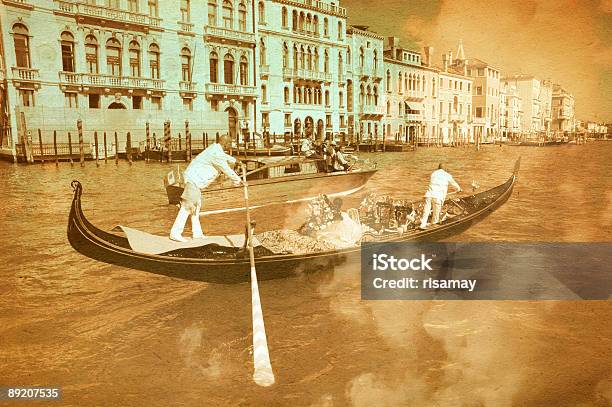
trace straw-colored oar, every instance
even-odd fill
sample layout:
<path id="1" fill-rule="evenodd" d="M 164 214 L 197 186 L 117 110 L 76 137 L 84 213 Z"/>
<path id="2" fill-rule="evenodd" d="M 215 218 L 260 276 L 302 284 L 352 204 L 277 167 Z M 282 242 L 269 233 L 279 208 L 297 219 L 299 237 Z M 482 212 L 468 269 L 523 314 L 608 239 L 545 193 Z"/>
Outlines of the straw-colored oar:
<path id="1" fill-rule="evenodd" d="M 257 385 L 266 387 L 274 384 L 275 380 L 270 361 L 263 315 L 259 293 L 258 286 L 253 247 L 253 229 L 251 223 L 249 207 L 248 189 L 246 177 L 247 171 L 243 164 L 242 172 L 247 224 L 247 232 L 248 238 L 247 245 L 249 252 L 250 261 L 251 281 L 252 307 L 253 339 L 253 348 L 254 368 L 253 379 Z"/>

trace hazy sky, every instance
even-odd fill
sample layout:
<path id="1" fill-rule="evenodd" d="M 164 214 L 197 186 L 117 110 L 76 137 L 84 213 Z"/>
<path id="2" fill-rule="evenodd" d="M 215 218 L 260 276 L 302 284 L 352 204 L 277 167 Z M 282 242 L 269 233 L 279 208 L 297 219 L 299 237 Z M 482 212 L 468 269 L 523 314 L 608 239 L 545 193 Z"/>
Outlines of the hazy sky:
<path id="1" fill-rule="evenodd" d="M 531 74 L 542 79 L 548 78 L 561 84 L 575 96 L 577 118 L 612 122 L 612 0 L 402 0 L 341 0 L 340 4 L 348 9 L 349 24 L 369 25 L 370 29 L 384 36 L 398 36 L 405 47 L 421 51 L 425 44 L 434 46 L 434 57 L 437 64 L 441 64 L 441 54 L 451 50 L 456 53 L 458 42 L 462 39 L 467 58 L 479 58 L 499 68 L 503 74 Z"/>

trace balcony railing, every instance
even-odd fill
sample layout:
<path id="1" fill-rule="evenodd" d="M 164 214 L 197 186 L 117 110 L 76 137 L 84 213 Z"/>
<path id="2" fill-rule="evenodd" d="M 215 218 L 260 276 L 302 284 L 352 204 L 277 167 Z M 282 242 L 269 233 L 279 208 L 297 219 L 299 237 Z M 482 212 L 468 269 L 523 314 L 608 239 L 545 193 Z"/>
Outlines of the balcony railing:
<path id="1" fill-rule="evenodd" d="M 206 84 L 206 93 L 212 94 L 229 95 L 239 95 L 252 97 L 256 97 L 256 88 L 253 86 L 238 85 L 230 84 Z"/>
<path id="2" fill-rule="evenodd" d="M 13 79 L 24 81 L 40 81 L 39 70 L 37 69 L 27 68 L 21 67 L 12 67 Z"/>
<path id="3" fill-rule="evenodd" d="M 359 109 L 360 114 L 365 115 L 379 115 L 381 116 L 385 114 L 386 109 L 382 106 L 371 105 L 367 105 L 365 106 L 360 106 Z"/>
<path id="4" fill-rule="evenodd" d="M 198 83 L 187 81 L 180 81 L 179 86 L 181 92 L 196 92 L 197 84 Z"/>
<path id="5" fill-rule="evenodd" d="M 31 9 L 33 8 L 32 2 L 27 0 L 2 0 L 3 5 L 4 4 L 11 5 L 24 8 Z"/>
<path id="6" fill-rule="evenodd" d="M 179 30 L 186 33 L 191 33 L 193 30 L 194 24 L 189 22 L 179 21 L 178 22 L 179 26 Z"/>
<path id="7" fill-rule="evenodd" d="M 66 72 L 60 72 L 60 81 L 64 84 L 98 87 L 120 88 L 135 89 L 147 89 L 162 90 L 165 86 L 165 81 L 157 79 L 109 75 L 105 74 L 77 73 Z"/>
<path id="8" fill-rule="evenodd" d="M 231 40 L 251 43 L 255 43 L 255 34 L 247 32 L 239 31 L 232 30 L 220 27 L 208 26 L 204 26 L 204 32 L 205 36 L 222 38 Z"/>
<path id="9" fill-rule="evenodd" d="M 404 114 L 404 120 L 407 122 L 419 122 L 423 120 L 423 115 L 421 114 Z"/>
<path id="10" fill-rule="evenodd" d="M 322 1 L 310 0 L 291 0 L 291 3 L 295 3 L 309 7 L 323 12 L 332 13 L 341 16 L 346 17 L 347 15 L 346 9 L 338 6 L 334 4 L 329 4 Z"/>
<path id="11" fill-rule="evenodd" d="M 331 81 L 332 74 L 323 72 L 315 71 L 304 69 L 298 69 L 284 68 L 283 73 L 284 77 L 316 81 Z"/>
<path id="12" fill-rule="evenodd" d="M 161 23 L 161 18 L 150 16 L 146 14 L 109 7 L 99 5 L 87 4 L 70 0 L 54 0 L 59 11 L 76 15 L 98 18 L 105 20 L 134 24 L 151 27 L 160 27 Z"/>

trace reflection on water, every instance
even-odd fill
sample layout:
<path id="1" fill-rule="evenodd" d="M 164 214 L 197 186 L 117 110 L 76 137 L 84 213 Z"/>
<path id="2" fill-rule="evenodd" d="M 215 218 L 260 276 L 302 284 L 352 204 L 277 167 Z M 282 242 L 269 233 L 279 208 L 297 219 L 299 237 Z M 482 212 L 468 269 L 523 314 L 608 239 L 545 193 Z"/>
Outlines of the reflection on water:
<path id="1" fill-rule="evenodd" d="M 62 385 L 65 405 L 146 405 L 259 404 L 332 405 L 549 406 L 606 406 L 612 403 L 610 302 L 408 302 L 360 301 L 358 269 L 345 264 L 334 270 L 261 283 L 260 287 L 272 362 L 278 384 L 270 388 L 258 388 L 252 381 L 250 285 L 225 286 L 179 280 L 103 264 L 81 256 L 69 246 L 64 233 L 71 197 L 70 181 L 77 178 L 84 184 L 84 211 L 96 225 L 109 230 L 119 223 L 162 235 L 168 232 L 177 209 L 166 205 L 160 177 L 170 168 L 165 164 L 123 163 L 71 168 L 69 164 L 26 167 L 0 163 L 0 187 L 3 193 L 0 234 L 2 270 L 0 306 L 0 385 Z M 416 152 L 368 155 L 378 161 L 380 170 L 360 195 L 346 200 L 345 205 L 354 205 L 369 190 L 404 198 L 419 198 L 425 189 L 430 171 L 443 160 L 464 189 L 474 180 L 484 189 L 502 183 L 509 175 L 515 159 L 522 154 L 520 180 L 511 199 L 485 220 L 452 240 L 459 241 L 609 241 L 612 228 L 612 192 L 608 175 L 612 169 L 612 145 L 594 144 L 545 148 L 486 147 L 478 153 L 472 149 L 420 149 Z M 299 225 L 303 206 L 254 212 L 260 230 Z M 244 220 L 242 213 L 203 219 L 207 233 L 242 233 Z"/>

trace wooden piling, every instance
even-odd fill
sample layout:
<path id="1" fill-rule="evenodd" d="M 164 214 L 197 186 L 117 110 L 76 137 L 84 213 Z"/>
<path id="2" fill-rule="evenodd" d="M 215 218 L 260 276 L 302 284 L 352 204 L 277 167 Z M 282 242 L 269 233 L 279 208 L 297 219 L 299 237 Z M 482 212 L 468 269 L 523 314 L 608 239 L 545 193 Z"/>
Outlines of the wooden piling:
<path id="1" fill-rule="evenodd" d="M 192 158 L 192 141 L 191 134 L 189 128 L 189 123 L 186 119 L 185 123 L 185 127 L 186 145 L 186 162 L 190 162 Z"/>
<path id="2" fill-rule="evenodd" d="M 131 137 L 131 133 L 129 132 L 127 132 L 126 147 L 126 153 L 127 159 L 130 165 L 132 165 L 132 150 Z"/>
<path id="3" fill-rule="evenodd" d="M 219 138 L 220 138 L 219 132 L 216 132 L 216 141 L 214 142 L 218 143 L 219 142 Z"/>
<path id="4" fill-rule="evenodd" d="M 94 142 L 95 154 L 96 166 L 99 167 L 99 149 L 98 136 L 97 131 L 94 131 Z"/>
<path id="5" fill-rule="evenodd" d="M 150 124 L 147 120 L 145 127 L 146 138 L 145 157 L 145 162 L 149 162 L 149 156 L 151 148 L 151 146 L 150 141 L 151 143 L 150 134 Z"/>
<path id="6" fill-rule="evenodd" d="M 207 133 L 203 132 L 202 135 L 202 141 L 203 149 L 206 149 L 208 145 L 208 137 Z"/>
<path id="7" fill-rule="evenodd" d="M 38 130 L 38 138 L 40 151 L 41 157 L 41 162 L 44 166 L 44 153 L 42 139 L 42 135 L 40 127 Z"/>
<path id="8" fill-rule="evenodd" d="M 69 160 L 72 167 L 74 164 L 72 157 L 73 154 L 72 145 L 71 133 L 69 131 L 68 134 L 68 138 L 69 156 Z"/>
<path id="9" fill-rule="evenodd" d="M 56 168 L 59 164 L 58 159 L 57 140 L 57 133 L 54 129 L 53 134 L 53 142 L 54 150 L 55 162 Z"/>
<path id="10" fill-rule="evenodd" d="M 84 142 L 83 138 L 82 121 L 81 119 L 78 119 L 77 122 L 78 137 L 79 143 L 79 149 L 80 159 L 79 159 L 81 167 L 85 166 L 84 165 Z"/>
<path id="11" fill-rule="evenodd" d="M 168 162 L 172 163 L 172 150 L 171 129 L 171 123 L 168 119 L 164 124 L 164 143 L 168 150 Z"/>
<path id="12" fill-rule="evenodd" d="M 107 146 L 107 135 L 105 130 L 103 134 L 104 152 L 104 160 L 106 164 L 107 162 L 108 157 Z"/>
<path id="13" fill-rule="evenodd" d="M 114 133 L 115 151 L 115 164 L 118 165 L 119 161 L 118 142 L 118 135 L 116 131 Z"/>
<path id="14" fill-rule="evenodd" d="M 178 150 L 181 151 L 182 151 L 182 137 L 180 131 L 178 134 Z"/>

